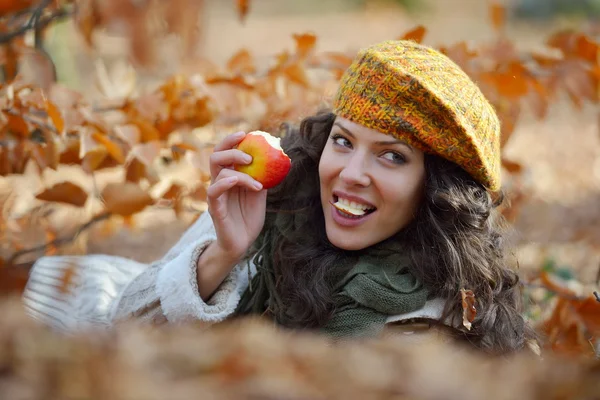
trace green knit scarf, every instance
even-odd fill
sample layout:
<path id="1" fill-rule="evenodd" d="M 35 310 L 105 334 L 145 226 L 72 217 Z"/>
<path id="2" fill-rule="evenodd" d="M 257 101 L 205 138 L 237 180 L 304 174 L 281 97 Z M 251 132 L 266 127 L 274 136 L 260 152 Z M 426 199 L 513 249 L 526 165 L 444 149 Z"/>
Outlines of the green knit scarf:
<path id="1" fill-rule="evenodd" d="M 402 249 L 398 246 L 393 246 L 386 248 L 373 248 L 365 256 L 361 256 L 356 264 L 338 285 L 335 296 L 336 311 L 331 319 L 322 329 L 325 333 L 337 339 L 355 337 L 368 337 L 377 335 L 382 331 L 389 316 L 406 313 L 418 310 L 424 306 L 427 299 L 428 292 L 422 285 L 410 272 L 408 268 L 408 258 L 402 253 Z"/>

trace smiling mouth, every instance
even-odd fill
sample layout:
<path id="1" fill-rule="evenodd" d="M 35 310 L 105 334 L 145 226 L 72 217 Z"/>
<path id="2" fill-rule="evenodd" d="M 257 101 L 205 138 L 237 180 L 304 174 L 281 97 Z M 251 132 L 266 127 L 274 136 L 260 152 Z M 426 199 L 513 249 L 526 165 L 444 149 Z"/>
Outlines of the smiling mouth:
<path id="1" fill-rule="evenodd" d="M 334 195 L 331 203 L 337 210 L 341 214 L 346 217 L 351 218 L 358 218 L 363 217 L 376 211 L 376 207 L 371 207 L 344 199 Z"/>

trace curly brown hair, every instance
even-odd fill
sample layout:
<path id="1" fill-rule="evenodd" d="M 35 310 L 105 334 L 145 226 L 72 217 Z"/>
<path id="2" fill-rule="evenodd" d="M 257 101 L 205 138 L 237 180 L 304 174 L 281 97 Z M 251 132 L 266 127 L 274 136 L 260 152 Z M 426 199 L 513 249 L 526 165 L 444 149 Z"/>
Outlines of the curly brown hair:
<path id="1" fill-rule="evenodd" d="M 523 349 L 527 339 L 536 337 L 521 313 L 521 295 L 518 275 L 506 266 L 501 214 L 496 210 L 502 199 L 494 202 L 490 193 L 459 166 L 434 155 L 426 154 L 425 159 L 426 178 L 423 201 L 413 221 L 394 236 L 408 245 L 412 262 L 412 273 L 421 280 L 432 296 L 446 299 L 443 320 L 462 321 L 461 288 L 470 289 L 476 294 L 477 314 L 470 331 L 459 333 L 476 347 L 490 353 L 501 354 Z M 254 256 L 258 270 L 241 300 L 237 310 L 238 315 L 253 313 L 267 314 L 282 326 L 298 329 L 316 329 L 325 325 L 334 313 L 333 287 L 348 271 L 339 266 L 345 257 L 358 257 L 369 250 L 347 251 L 334 247 L 327 238 L 321 202 L 318 167 L 320 158 L 336 117 L 332 112 L 323 111 L 303 120 L 298 127 L 285 124 L 282 134 L 282 146 L 292 160 L 292 167 L 284 182 L 268 192 L 266 225 L 249 253 Z"/>

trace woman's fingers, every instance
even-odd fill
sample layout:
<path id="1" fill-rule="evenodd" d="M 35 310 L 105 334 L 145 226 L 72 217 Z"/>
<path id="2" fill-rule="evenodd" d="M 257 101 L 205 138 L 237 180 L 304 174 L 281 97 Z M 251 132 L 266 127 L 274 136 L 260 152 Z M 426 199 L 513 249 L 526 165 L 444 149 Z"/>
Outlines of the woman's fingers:
<path id="1" fill-rule="evenodd" d="M 215 152 L 230 149 L 236 146 L 245 136 L 245 132 L 241 131 L 229 135 L 225 137 L 222 141 L 217 144 L 214 149 Z"/>
<path id="2" fill-rule="evenodd" d="M 225 150 L 214 152 L 210 155 L 210 159 L 209 163 L 210 167 L 211 178 L 215 179 L 222 169 L 235 164 L 250 164 L 252 161 L 252 157 L 246 153 L 236 149 L 228 149 L 230 150 Z"/>
<path id="3" fill-rule="evenodd" d="M 222 169 L 218 176 L 208 188 L 207 191 L 207 198 L 209 202 L 209 207 L 211 201 L 214 201 L 224 194 L 229 190 L 235 186 L 239 186 L 254 191 L 260 191 L 262 188 L 262 184 L 246 174 L 234 170 L 226 169 Z"/>
<path id="4" fill-rule="evenodd" d="M 258 191 L 262 189 L 262 184 L 254 179 L 248 174 L 237 171 L 230 169 L 222 169 L 218 175 L 216 181 L 218 182 L 219 180 L 228 178 L 234 176 L 238 178 L 238 185 L 254 191 Z"/>

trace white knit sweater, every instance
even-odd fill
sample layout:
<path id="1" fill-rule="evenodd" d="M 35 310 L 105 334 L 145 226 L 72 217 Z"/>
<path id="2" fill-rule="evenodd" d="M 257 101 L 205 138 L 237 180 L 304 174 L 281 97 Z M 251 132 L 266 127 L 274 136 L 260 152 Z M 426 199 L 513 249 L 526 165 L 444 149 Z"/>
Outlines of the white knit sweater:
<path id="1" fill-rule="evenodd" d="M 205 211 L 163 258 L 151 264 L 143 264 L 127 258 L 103 255 L 69 256 L 53 256 L 40 258 L 33 266 L 23 297 L 25 308 L 33 317 L 58 330 L 68 333 L 99 327 L 109 328 L 118 321 L 134 318 L 151 323 L 179 323 L 195 320 L 210 322 L 222 321 L 233 313 L 243 292 L 248 285 L 249 276 L 256 272 L 254 263 L 245 261 L 235 266 L 208 302 L 203 301 L 198 292 L 196 272 L 197 260 L 208 244 L 216 239 L 214 227 L 209 213 Z M 387 322 L 394 322 L 421 317 L 439 319 L 443 305 L 442 300 L 429 300 L 424 308 L 415 312 L 390 317 Z M 75 271 L 65 288 L 64 277 L 67 271 Z M 247 267 L 249 263 L 250 275 Z"/>

